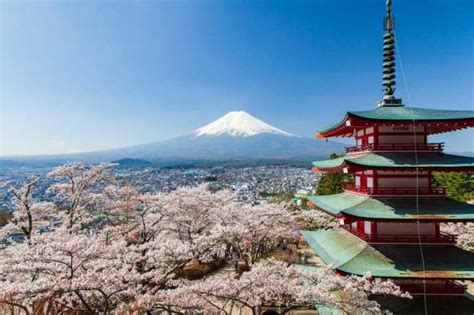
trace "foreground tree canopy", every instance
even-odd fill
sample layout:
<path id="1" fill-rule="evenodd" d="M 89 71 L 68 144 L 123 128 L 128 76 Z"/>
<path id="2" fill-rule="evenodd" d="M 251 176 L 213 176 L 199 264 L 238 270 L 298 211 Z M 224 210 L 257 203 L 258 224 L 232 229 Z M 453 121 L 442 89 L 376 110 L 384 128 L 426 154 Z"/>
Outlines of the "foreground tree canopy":
<path id="1" fill-rule="evenodd" d="M 433 176 L 434 181 L 434 185 L 442 187 L 446 187 L 447 194 L 449 197 L 462 202 L 470 201 L 474 199 L 474 174 L 466 173 L 445 172 L 441 173 L 434 173 Z"/>
<path id="2" fill-rule="evenodd" d="M 343 192 L 343 184 L 349 180 L 351 175 L 337 172 L 324 172 L 321 177 L 316 188 L 316 195 L 328 195 L 335 194 Z M 333 152 L 329 157 L 331 159 L 335 159 L 341 156 Z"/>
<path id="3" fill-rule="evenodd" d="M 89 166 L 78 163 L 70 163 L 50 171 L 49 176 L 55 181 L 49 190 L 54 196 L 54 203 L 33 200 L 32 193 L 39 179 L 33 179 L 20 188 L 10 188 L 16 207 L 11 220 L 1 231 L 4 239 L 13 233 L 20 233 L 26 238 L 22 243 L 10 243 L 0 254 L 0 305 L 2 313 L 19 314 L 73 312 L 83 314 L 99 314 L 160 311 L 183 313 L 190 311 L 221 314 L 229 314 L 238 309 L 247 308 L 256 315 L 266 307 L 276 308 L 282 312 L 301 307 L 310 309 L 320 304 L 336 307 L 348 313 L 360 310 L 370 313 L 380 313 L 380 306 L 367 298 L 371 294 L 383 294 L 405 296 L 392 282 L 373 279 L 368 275 L 361 277 L 345 277 L 338 275 L 329 267 L 313 271 L 303 271 L 287 263 L 267 258 L 281 244 L 297 242 L 300 237 L 293 216 L 281 205 L 263 203 L 253 206 L 237 202 L 232 192 L 225 190 L 210 192 L 205 185 L 191 188 L 180 188 L 170 193 L 145 194 L 130 186 L 117 182 L 109 170 L 114 165 L 108 164 Z M 319 228 L 325 222 L 333 224 L 328 218 L 318 218 L 314 212 L 307 212 L 296 219 Z M 243 270 L 225 272 L 219 269 L 226 261 L 241 266 Z"/>

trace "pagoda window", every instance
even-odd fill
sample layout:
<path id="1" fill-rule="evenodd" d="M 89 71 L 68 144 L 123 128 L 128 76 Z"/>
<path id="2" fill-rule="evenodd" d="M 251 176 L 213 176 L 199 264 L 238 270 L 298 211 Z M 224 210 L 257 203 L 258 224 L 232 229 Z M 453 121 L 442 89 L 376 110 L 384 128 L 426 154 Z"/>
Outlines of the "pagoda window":
<path id="1" fill-rule="evenodd" d="M 358 187 L 362 186 L 361 185 L 361 179 L 360 175 L 356 175 L 355 178 L 355 185 Z"/>
<path id="2" fill-rule="evenodd" d="M 364 221 L 364 232 L 366 235 L 370 235 L 372 231 L 372 222 L 366 221 Z"/>
<path id="3" fill-rule="evenodd" d="M 368 137 L 368 144 L 373 144 L 374 142 L 374 136 L 372 135 Z"/>
<path id="4" fill-rule="evenodd" d="M 374 186 L 374 181 L 373 177 L 367 177 L 366 182 L 366 187 L 371 188 L 375 187 Z"/>
<path id="5" fill-rule="evenodd" d="M 361 129 L 357 130 L 355 134 L 356 146 L 358 148 L 353 148 L 354 151 L 366 150 L 370 150 L 374 149 L 374 146 L 376 142 L 376 138 L 375 135 L 376 129 L 373 127 L 367 127 L 369 128 Z"/>

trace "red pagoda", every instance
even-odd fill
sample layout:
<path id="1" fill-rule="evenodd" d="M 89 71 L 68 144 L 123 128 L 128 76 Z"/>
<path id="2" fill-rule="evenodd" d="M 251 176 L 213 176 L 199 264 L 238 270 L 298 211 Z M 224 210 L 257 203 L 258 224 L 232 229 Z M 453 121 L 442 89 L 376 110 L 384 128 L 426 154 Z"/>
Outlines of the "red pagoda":
<path id="1" fill-rule="evenodd" d="M 395 63 L 393 21 L 391 10 L 391 1 L 387 0 L 386 15 L 384 22 L 383 65 L 383 84 L 384 96 L 375 109 L 347 112 L 342 121 L 318 132 L 317 138 L 342 137 L 354 137 L 357 145 L 346 148 L 345 156 L 330 160 L 313 162 L 315 172 L 340 172 L 353 174 L 353 182 L 346 184 L 342 193 L 332 195 L 308 197 L 310 205 L 339 219 L 342 228 L 302 232 L 307 242 L 324 262 L 333 265 L 342 274 L 362 275 L 369 271 L 374 277 L 389 278 L 413 295 L 463 295 L 465 289 L 463 280 L 474 280 L 474 254 L 455 246 L 455 237 L 440 232 L 440 224 L 451 222 L 474 222 L 474 206 L 447 198 L 445 188 L 433 187 L 432 172 L 472 172 L 474 168 L 474 158 L 443 153 L 443 143 L 430 143 L 427 138 L 431 135 L 474 127 L 474 111 L 442 110 L 428 109 L 404 106 L 401 99 L 395 98 Z"/>

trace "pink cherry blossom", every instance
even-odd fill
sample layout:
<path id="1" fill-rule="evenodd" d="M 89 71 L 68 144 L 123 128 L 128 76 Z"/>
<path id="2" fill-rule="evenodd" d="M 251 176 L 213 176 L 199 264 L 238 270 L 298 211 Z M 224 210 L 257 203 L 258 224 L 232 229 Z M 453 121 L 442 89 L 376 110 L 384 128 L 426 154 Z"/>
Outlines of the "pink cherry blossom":
<path id="1" fill-rule="evenodd" d="M 45 220 L 53 220 L 54 216 L 54 204 L 47 202 L 40 202 L 33 199 L 32 195 L 38 183 L 38 178 L 31 178 L 28 182 L 19 188 L 12 186 L 8 187 L 9 192 L 11 193 L 14 206 L 14 211 L 12 215 L 12 220 L 0 230 L 0 237 L 3 238 L 14 232 L 20 232 L 24 234 L 28 241 L 30 241 L 33 235 L 37 232 L 39 227 L 43 224 Z"/>
<path id="2" fill-rule="evenodd" d="M 5 234 L 15 228 L 30 236 L 27 242 L 8 245 L 0 254 L 0 308 L 15 313 L 44 313 L 75 312 L 96 314 L 165 311 L 177 313 L 202 312 L 209 314 L 229 314 L 234 310 L 245 308 L 256 314 L 266 307 L 276 308 L 283 312 L 299 307 L 314 308 L 316 304 L 325 304 L 351 313 L 357 310 L 377 312 L 381 307 L 367 297 L 371 294 L 405 295 L 392 282 L 373 279 L 370 275 L 345 277 L 338 275 L 329 267 L 310 272 L 301 270 L 290 264 L 265 258 L 282 244 L 289 245 L 300 238 L 296 222 L 308 224 L 313 228 L 331 228 L 335 222 L 309 211 L 296 215 L 290 214 L 284 205 L 265 203 L 251 205 L 240 202 L 230 190 L 211 191 L 206 185 L 179 188 L 169 193 L 145 194 L 131 186 L 119 185 L 108 170 L 112 164 L 89 166 L 79 163 L 69 163 L 50 171 L 49 176 L 55 180 L 49 190 L 55 193 L 54 203 L 37 202 L 30 197 L 37 180 L 12 190 L 16 209 L 11 223 L 2 229 Z M 245 263 L 250 270 L 240 275 L 231 271 L 215 270 L 215 275 L 201 274 L 194 280 L 184 275 L 194 266 L 218 266 L 232 261 Z M 54 229 L 42 234 L 37 232 L 48 217 L 57 223 Z"/>
<path id="3" fill-rule="evenodd" d="M 449 223 L 440 225 L 443 232 L 457 236 L 457 245 L 462 248 L 469 251 L 474 252 L 474 223 Z"/>

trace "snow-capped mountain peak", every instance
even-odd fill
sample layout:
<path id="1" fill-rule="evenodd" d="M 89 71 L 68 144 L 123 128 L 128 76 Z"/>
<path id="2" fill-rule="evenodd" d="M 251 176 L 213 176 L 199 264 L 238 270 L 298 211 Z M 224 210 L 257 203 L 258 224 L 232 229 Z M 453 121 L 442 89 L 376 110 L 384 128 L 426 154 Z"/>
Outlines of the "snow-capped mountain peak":
<path id="1" fill-rule="evenodd" d="M 229 135 L 233 136 L 246 137 L 264 133 L 281 135 L 286 136 L 293 136 L 291 134 L 270 125 L 256 118 L 244 111 L 231 111 L 220 118 L 194 131 L 195 136 L 206 136 Z"/>

